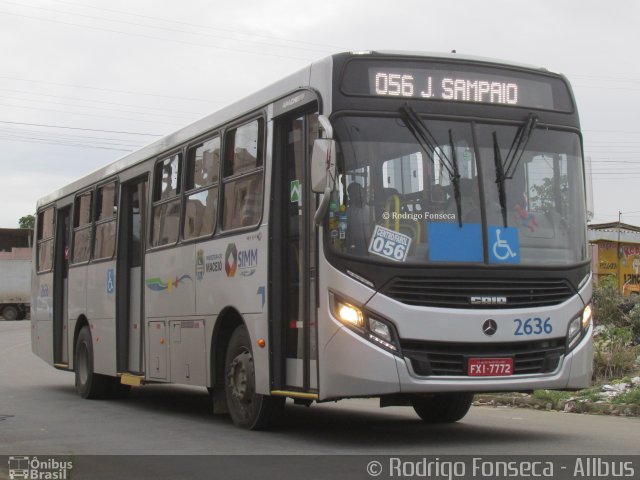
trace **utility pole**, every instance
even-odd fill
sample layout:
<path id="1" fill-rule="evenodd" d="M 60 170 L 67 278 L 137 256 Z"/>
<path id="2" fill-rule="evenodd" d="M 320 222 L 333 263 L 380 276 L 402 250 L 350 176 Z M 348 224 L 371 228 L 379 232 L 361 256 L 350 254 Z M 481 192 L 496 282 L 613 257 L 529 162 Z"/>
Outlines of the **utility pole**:
<path id="1" fill-rule="evenodd" d="M 618 288 L 621 294 L 622 293 L 623 287 L 621 279 L 621 247 L 620 243 L 621 229 L 621 216 L 623 212 L 619 211 L 618 221 L 617 244 L 617 272 Z"/>

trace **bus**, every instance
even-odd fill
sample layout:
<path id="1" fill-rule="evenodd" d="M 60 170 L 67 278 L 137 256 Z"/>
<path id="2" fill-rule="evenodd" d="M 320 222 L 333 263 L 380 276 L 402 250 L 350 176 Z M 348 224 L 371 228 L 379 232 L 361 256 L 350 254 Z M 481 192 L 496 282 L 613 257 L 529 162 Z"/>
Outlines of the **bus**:
<path id="1" fill-rule="evenodd" d="M 591 272 L 586 238 L 585 181 L 582 140 L 574 97 L 566 77 L 545 69 L 462 55 L 371 51 L 341 53 L 324 58 L 262 90 L 165 137 L 45 197 L 38 201 L 32 289 L 32 346 L 35 353 L 57 369 L 75 372 L 75 387 L 83 398 L 119 397 L 141 384 L 172 383 L 208 388 L 214 413 L 227 414 L 242 429 L 266 429 L 282 420 L 287 398 L 304 405 L 350 398 L 379 398 L 380 406 L 411 406 L 424 422 L 456 422 L 465 416 L 476 392 L 580 389 L 589 385 L 592 372 Z"/>

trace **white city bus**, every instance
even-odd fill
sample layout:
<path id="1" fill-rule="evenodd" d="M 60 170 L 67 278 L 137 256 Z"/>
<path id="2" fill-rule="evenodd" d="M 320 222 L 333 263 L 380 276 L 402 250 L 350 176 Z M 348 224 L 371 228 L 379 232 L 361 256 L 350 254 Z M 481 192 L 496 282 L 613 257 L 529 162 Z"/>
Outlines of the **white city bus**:
<path id="1" fill-rule="evenodd" d="M 38 201 L 32 296 L 32 350 L 56 368 L 75 372 L 76 389 L 83 398 L 101 398 L 125 394 L 131 385 L 166 382 L 207 387 L 211 393 L 214 413 L 229 413 L 236 425 L 249 429 L 267 428 L 279 419 L 287 397 L 304 404 L 354 397 L 380 397 L 380 406 L 409 405 L 427 422 L 455 422 L 467 414 L 474 392 L 581 388 L 589 385 L 592 365 L 591 277 L 586 238 L 585 189 L 581 133 L 574 99 L 565 77 L 543 69 L 456 55 L 365 52 L 339 54 L 323 59 L 245 99 L 173 133 Z"/>

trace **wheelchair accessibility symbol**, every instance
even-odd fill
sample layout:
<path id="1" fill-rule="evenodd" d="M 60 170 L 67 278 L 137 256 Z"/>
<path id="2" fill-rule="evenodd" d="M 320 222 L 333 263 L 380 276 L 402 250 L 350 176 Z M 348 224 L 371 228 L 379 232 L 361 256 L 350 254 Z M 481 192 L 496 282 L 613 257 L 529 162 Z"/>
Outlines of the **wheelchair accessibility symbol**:
<path id="1" fill-rule="evenodd" d="M 488 230 L 490 244 L 491 246 L 489 254 L 490 263 L 520 263 L 518 233 L 518 229 L 513 227 L 494 227 L 490 226 Z"/>
<path id="2" fill-rule="evenodd" d="M 108 271 L 107 269 L 107 280 L 106 285 L 107 293 L 113 293 L 115 289 L 114 275 L 114 271 L 113 269 L 109 269 Z"/>

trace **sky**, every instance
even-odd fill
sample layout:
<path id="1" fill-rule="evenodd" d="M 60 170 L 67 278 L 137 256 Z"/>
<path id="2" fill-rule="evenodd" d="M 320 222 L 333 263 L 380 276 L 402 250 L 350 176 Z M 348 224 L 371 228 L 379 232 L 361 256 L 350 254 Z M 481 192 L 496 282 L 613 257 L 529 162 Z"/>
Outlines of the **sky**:
<path id="1" fill-rule="evenodd" d="M 292 0 L 238 0 L 234 2 L 203 0 L 0 0 L 0 228 L 18 227 L 18 218 L 34 213 L 37 199 L 133 151 L 332 53 L 355 50 L 413 50 L 483 56 L 539 66 L 565 74 L 572 84 L 583 128 L 585 156 L 592 160 L 593 223 L 619 221 L 640 225 L 640 54 L 640 3 L 635 0 L 528 0 L 459 0 L 448 2 L 437 0 L 325 0 L 317 3 Z"/>

